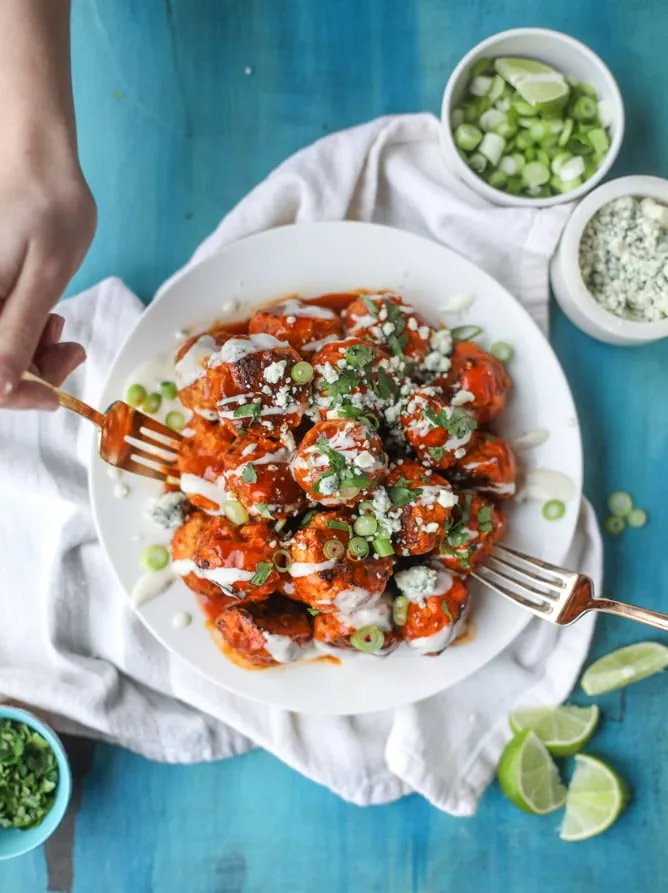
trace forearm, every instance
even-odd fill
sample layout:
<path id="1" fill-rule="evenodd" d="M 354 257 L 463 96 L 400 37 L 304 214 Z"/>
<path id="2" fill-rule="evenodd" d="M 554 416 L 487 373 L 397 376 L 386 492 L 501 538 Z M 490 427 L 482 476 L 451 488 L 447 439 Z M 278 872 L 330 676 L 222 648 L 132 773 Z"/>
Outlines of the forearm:
<path id="1" fill-rule="evenodd" d="M 69 21 L 71 0 L 0 0 L 0 83 L 3 101 L 2 123 L 5 148 L 20 155 L 27 153 L 40 155 L 47 136 L 50 149 L 59 144 L 64 153 L 76 158 L 76 134 L 71 82 Z"/>

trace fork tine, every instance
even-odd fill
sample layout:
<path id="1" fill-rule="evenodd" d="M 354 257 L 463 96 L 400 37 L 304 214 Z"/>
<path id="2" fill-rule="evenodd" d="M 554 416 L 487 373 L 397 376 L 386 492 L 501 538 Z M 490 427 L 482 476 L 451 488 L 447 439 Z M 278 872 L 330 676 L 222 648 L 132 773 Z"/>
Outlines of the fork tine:
<path id="1" fill-rule="evenodd" d="M 141 426 L 149 429 L 153 432 L 160 435 L 166 439 L 172 444 L 174 449 L 178 449 L 179 445 L 183 439 L 182 435 L 156 420 L 142 414 L 141 421 Z"/>
<path id="2" fill-rule="evenodd" d="M 165 463 L 158 457 L 151 453 L 133 446 L 130 456 L 131 459 L 143 465 L 156 468 L 162 472 L 166 476 L 171 474 L 172 470 L 169 463 Z"/>
<path id="3" fill-rule="evenodd" d="M 167 474 L 156 469 L 134 461 L 133 459 L 129 458 L 120 467 L 132 473 L 162 481 L 164 482 L 168 476 Z"/>
<path id="4" fill-rule="evenodd" d="M 471 573 L 472 576 L 484 585 L 501 595 L 509 599 L 536 614 L 549 614 L 552 608 L 547 604 L 532 601 L 519 594 L 508 589 L 502 585 L 497 583 L 493 580 L 488 579 L 484 572 L 495 573 L 487 566 Z"/>
<path id="5" fill-rule="evenodd" d="M 168 450 L 163 446 L 154 446 L 146 440 L 128 435 L 125 438 L 125 442 L 131 445 L 133 449 L 145 453 L 148 457 L 155 461 L 159 461 L 165 464 L 173 464 L 177 458 L 176 454 Z M 149 450 L 144 448 L 148 446 L 152 448 Z"/>
<path id="6" fill-rule="evenodd" d="M 516 567 L 504 561 L 492 554 L 487 564 L 488 569 L 504 579 L 521 587 L 537 595 L 547 599 L 555 599 L 559 597 L 559 592 L 550 589 L 546 583 L 546 589 L 539 589 L 535 587 L 536 583 L 542 584 L 544 582 L 535 578 Z M 501 565 L 504 569 L 504 571 L 491 564 L 492 561 Z M 506 573 L 505 568 L 511 568 L 512 574 Z"/>
<path id="7" fill-rule="evenodd" d="M 139 432 L 141 437 L 137 439 L 146 444 L 149 444 L 157 448 L 176 456 L 180 447 L 168 445 L 166 438 L 162 439 L 158 439 L 160 435 L 154 435 L 148 428 L 141 427 Z"/>
<path id="8" fill-rule="evenodd" d="M 536 558 L 532 557 L 530 558 L 522 553 L 512 548 L 502 544 L 498 544 L 495 548 L 496 550 L 508 553 L 527 564 L 533 568 L 538 567 L 544 570 L 552 572 L 560 581 L 563 577 L 564 569 Z"/>

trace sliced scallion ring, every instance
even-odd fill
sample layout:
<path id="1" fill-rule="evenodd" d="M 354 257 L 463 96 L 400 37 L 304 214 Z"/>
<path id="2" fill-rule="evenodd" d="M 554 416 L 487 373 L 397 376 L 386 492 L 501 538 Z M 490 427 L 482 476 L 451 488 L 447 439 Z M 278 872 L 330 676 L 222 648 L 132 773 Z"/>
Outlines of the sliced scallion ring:
<path id="1" fill-rule="evenodd" d="M 639 528 L 643 527 L 648 522 L 647 514 L 643 509 L 635 508 L 628 514 L 626 521 L 630 527 Z"/>
<path id="2" fill-rule="evenodd" d="M 467 341 L 472 340 L 479 336 L 483 331 L 481 327 L 473 325 L 461 325 L 463 326 L 458 326 L 451 330 L 451 333 L 453 341 Z"/>
<path id="3" fill-rule="evenodd" d="M 184 428 L 186 423 L 185 416 L 180 411 L 172 411 L 166 416 L 165 423 L 171 429 L 178 432 Z"/>
<path id="4" fill-rule="evenodd" d="M 620 516 L 612 515 L 607 518 L 604 523 L 604 529 L 609 535 L 616 536 L 620 535 L 624 530 L 626 526 L 626 520 Z"/>
<path id="5" fill-rule="evenodd" d="M 493 344 L 490 349 L 490 352 L 493 356 L 504 364 L 510 362 L 514 355 L 514 348 L 509 343 L 502 341 L 498 341 Z"/>
<path id="6" fill-rule="evenodd" d="M 175 382 L 171 381 L 163 381 L 160 386 L 163 398 L 171 400 L 174 399 L 178 396 L 178 390 Z"/>
<path id="7" fill-rule="evenodd" d="M 142 405 L 147 395 L 146 389 L 141 384 L 133 384 L 128 389 L 126 395 L 126 402 L 132 407 L 136 408 Z"/>
<path id="8" fill-rule="evenodd" d="M 375 511 L 373 503 L 368 501 L 364 501 L 359 504 L 358 509 L 361 514 L 372 513 L 372 515 Z"/>
<path id="9" fill-rule="evenodd" d="M 545 503 L 542 510 L 543 517 L 548 520 L 557 520 L 564 516 L 566 509 L 564 502 L 560 500 L 554 499 Z"/>
<path id="10" fill-rule="evenodd" d="M 314 371 L 312 365 L 305 361 L 300 361 L 293 366 L 291 372 L 291 376 L 294 381 L 301 384 L 307 384 L 313 377 Z"/>
<path id="11" fill-rule="evenodd" d="M 278 549 L 273 554 L 272 559 L 275 567 L 280 573 L 284 573 L 288 572 L 292 563 L 290 552 L 285 549 Z"/>
<path id="12" fill-rule="evenodd" d="M 249 517 L 247 510 L 238 500 L 229 500 L 224 504 L 223 509 L 225 516 L 236 526 L 241 526 L 248 523 Z"/>
<path id="13" fill-rule="evenodd" d="M 385 640 L 384 633 L 376 626 L 370 625 L 359 628 L 351 637 L 350 642 L 356 649 L 366 653 L 375 653 L 382 649 Z"/>
<path id="14" fill-rule="evenodd" d="M 354 559 L 362 559 L 368 556 L 370 549 L 366 539 L 360 536 L 355 536 L 348 542 L 348 552 Z"/>
<path id="15" fill-rule="evenodd" d="M 351 486 L 349 487 L 343 487 L 337 492 L 341 499 L 345 500 L 345 501 L 353 499 L 358 495 L 359 491 L 358 487 Z"/>
<path id="16" fill-rule="evenodd" d="M 169 552 L 163 545 L 152 545 L 145 548 L 142 552 L 140 558 L 140 564 L 143 570 L 150 572 L 156 572 L 166 567 L 169 562 Z"/>
<path id="17" fill-rule="evenodd" d="M 345 554 L 346 548 L 340 540 L 334 539 L 327 541 L 324 545 L 323 550 L 325 557 L 330 560 L 335 560 L 340 558 Z"/>
<path id="18" fill-rule="evenodd" d="M 624 491 L 614 491 L 608 498 L 608 506 L 613 515 L 624 517 L 628 516 L 633 511 L 633 500 L 630 494 Z"/>
<path id="19" fill-rule="evenodd" d="M 394 554 L 395 552 L 394 548 L 389 538 L 385 537 L 376 537 L 373 541 L 373 546 L 376 553 L 380 558 L 384 557 L 388 557 Z"/>
<path id="20" fill-rule="evenodd" d="M 393 620 L 396 626 L 404 626 L 408 618 L 409 600 L 404 596 L 399 596 L 393 600 Z"/>
<path id="21" fill-rule="evenodd" d="M 374 516 L 364 515 L 356 519 L 353 528 L 355 533 L 359 536 L 371 536 L 376 533 L 378 526 L 378 522 Z"/>
<path id="22" fill-rule="evenodd" d="M 150 414 L 155 414 L 160 408 L 162 401 L 162 395 L 156 392 L 154 392 L 147 395 L 144 400 L 142 407 L 144 411 Z"/>

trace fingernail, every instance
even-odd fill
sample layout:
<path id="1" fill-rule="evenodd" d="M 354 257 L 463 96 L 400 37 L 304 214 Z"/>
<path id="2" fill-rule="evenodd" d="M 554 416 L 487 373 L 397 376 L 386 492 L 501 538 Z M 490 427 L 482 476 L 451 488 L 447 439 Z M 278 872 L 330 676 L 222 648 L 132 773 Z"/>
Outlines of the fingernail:
<path id="1" fill-rule="evenodd" d="M 0 367 L 0 400 L 1 400 L 9 396 L 12 392 L 14 388 L 13 376 L 11 374 L 5 367 Z"/>
<path id="2" fill-rule="evenodd" d="M 53 336 L 55 341 L 59 340 L 63 333 L 64 328 L 65 324 L 65 319 L 61 316 L 57 314 L 52 315 Z"/>

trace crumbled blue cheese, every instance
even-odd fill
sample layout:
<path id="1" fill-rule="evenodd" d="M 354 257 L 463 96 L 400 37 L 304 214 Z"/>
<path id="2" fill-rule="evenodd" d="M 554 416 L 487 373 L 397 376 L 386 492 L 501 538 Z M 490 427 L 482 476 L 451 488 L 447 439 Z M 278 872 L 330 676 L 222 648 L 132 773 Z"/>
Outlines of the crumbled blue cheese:
<path id="1" fill-rule="evenodd" d="M 272 384 L 278 383 L 284 375 L 287 363 L 286 359 L 281 361 L 273 362 L 266 367 L 263 372 L 263 376 L 266 381 Z"/>
<path id="2" fill-rule="evenodd" d="M 645 322 L 660 320 L 668 317 L 668 208 L 650 198 L 623 196 L 604 205 L 590 221 L 584 231 L 580 245 L 579 260 L 583 281 L 595 300 L 609 311 L 620 317 Z"/>
<path id="3" fill-rule="evenodd" d="M 436 587 L 438 575 L 435 569 L 422 565 L 418 565 L 394 574 L 394 580 L 401 593 L 410 601 L 424 606 L 425 599 L 432 595 Z"/>
<path id="4" fill-rule="evenodd" d="M 188 500 L 183 492 L 166 492 L 150 503 L 146 510 L 146 515 L 155 525 L 164 529 L 175 529 L 183 523 L 187 512 Z"/>

